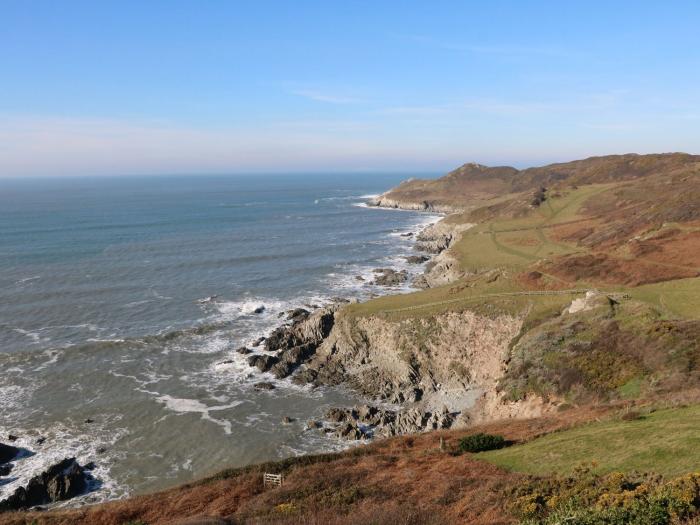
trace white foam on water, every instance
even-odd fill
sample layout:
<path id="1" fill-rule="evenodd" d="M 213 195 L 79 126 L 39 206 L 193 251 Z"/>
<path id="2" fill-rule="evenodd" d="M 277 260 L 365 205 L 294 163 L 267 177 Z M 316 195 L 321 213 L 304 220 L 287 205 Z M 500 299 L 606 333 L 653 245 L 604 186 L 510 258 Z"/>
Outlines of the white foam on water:
<path id="1" fill-rule="evenodd" d="M 168 395 L 160 395 L 158 393 L 143 391 L 156 396 L 155 400 L 165 405 L 165 408 L 173 412 L 182 414 L 187 413 L 200 413 L 202 419 L 209 421 L 220 426 L 224 429 L 225 434 L 231 434 L 232 426 L 229 420 L 213 418 L 209 413 L 212 412 L 226 410 L 234 408 L 242 403 L 242 401 L 238 401 L 224 405 L 207 406 L 202 402 L 196 399 L 178 398 Z"/>
<path id="2" fill-rule="evenodd" d="M 12 445 L 27 451 L 11 462 L 15 465 L 10 474 L 0 486 L 0 500 L 4 499 L 21 486 L 26 486 L 31 478 L 44 472 L 51 466 L 69 457 L 75 457 L 79 464 L 83 465 L 93 461 L 97 467 L 89 473 L 93 479 L 89 481 L 87 493 L 66 502 L 55 504 L 51 507 L 74 506 L 86 503 L 93 503 L 123 497 L 129 494 L 128 488 L 118 483 L 110 474 L 110 465 L 123 459 L 125 454 L 111 450 L 114 444 L 127 434 L 127 430 L 113 427 L 119 422 L 117 417 L 107 420 L 90 424 L 72 424 L 57 423 L 48 427 L 14 428 L 10 431 L 19 437 Z M 36 443 L 39 437 L 46 438 L 42 444 Z M 100 454 L 102 448 L 107 449 Z"/>

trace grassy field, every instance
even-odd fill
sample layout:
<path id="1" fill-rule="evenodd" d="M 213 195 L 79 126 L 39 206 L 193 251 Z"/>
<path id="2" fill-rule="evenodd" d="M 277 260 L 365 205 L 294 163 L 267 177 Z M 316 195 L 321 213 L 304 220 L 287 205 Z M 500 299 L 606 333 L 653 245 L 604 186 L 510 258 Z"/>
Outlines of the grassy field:
<path id="1" fill-rule="evenodd" d="M 660 410 L 633 421 L 616 420 L 604 422 L 591 423 L 571 430 L 550 434 L 526 443 L 499 450 L 482 453 L 475 456 L 510 470 L 541 475 L 553 473 L 568 475 L 580 464 L 595 462 L 595 472 L 602 473 L 617 471 L 629 472 L 634 471 L 656 472 L 667 477 L 700 470 L 700 404 L 688 407 Z"/>
<path id="2" fill-rule="evenodd" d="M 700 318 L 700 278 L 690 278 L 645 285 L 630 289 L 626 292 L 633 298 L 652 304 L 671 318 L 689 318 L 696 319 Z"/>

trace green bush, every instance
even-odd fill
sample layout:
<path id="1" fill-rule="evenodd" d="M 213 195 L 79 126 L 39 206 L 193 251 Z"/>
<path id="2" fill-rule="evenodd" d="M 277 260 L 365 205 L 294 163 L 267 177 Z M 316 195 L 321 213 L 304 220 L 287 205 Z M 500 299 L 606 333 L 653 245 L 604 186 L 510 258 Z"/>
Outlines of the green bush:
<path id="1" fill-rule="evenodd" d="M 506 441 L 502 436 L 482 433 L 478 433 L 462 438 L 459 443 L 459 450 L 462 452 L 472 452 L 472 453 L 498 449 L 502 448 L 506 445 Z"/>

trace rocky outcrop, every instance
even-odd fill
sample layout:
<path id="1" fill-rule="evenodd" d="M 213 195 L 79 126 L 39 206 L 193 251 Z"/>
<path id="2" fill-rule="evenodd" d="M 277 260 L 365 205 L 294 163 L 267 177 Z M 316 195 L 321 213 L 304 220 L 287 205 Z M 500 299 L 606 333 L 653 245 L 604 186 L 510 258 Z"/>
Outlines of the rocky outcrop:
<path id="1" fill-rule="evenodd" d="M 473 224 L 454 224 L 441 221 L 424 229 L 417 237 L 416 249 L 429 253 L 434 254 L 424 273 L 416 278 L 412 284 L 417 288 L 429 288 L 449 284 L 467 275 L 461 268 L 458 261 L 452 254 L 449 249 L 461 236 L 463 232 L 471 228 Z"/>
<path id="2" fill-rule="evenodd" d="M 87 479 L 84 468 L 79 465 L 75 458 L 67 458 L 51 467 L 46 471 L 30 480 L 26 486 L 17 488 L 14 493 L 0 503 L 0 511 L 18 510 L 40 505 L 66 500 L 74 497 L 84 492 L 87 487 Z"/>
<path id="3" fill-rule="evenodd" d="M 383 194 L 370 200 L 367 205 L 393 209 L 400 209 L 414 211 L 420 211 L 436 213 L 443 213 L 447 214 L 460 212 L 463 208 L 433 202 L 426 200 L 395 199 Z"/>
<path id="4" fill-rule="evenodd" d="M 478 315 L 470 311 L 445 313 L 425 318 L 389 321 L 379 317 L 357 317 L 341 313 L 336 316 L 336 323 L 328 338 L 318 348 L 314 356 L 298 374 L 296 380 L 300 382 L 311 382 L 317 385 L 347 383 L 367 396 L 402 405 L 416 412 L 396 412 L 397 423 L 392 427 L 397 434 L 408 428 L 425 429 L 434 413 L 446 410 L 450 413 L 460 413 L 471 408 L 483 391 L 494 389 L 503 372 L 510 342 L 519 332 L 522 322 L 521 318 L 505 315 L 492 318 Z"/>
<path id="5" fill-rule="evenodd" d="M 0 464 L 8 462 L 12 460 L 19 454 L 20 450 L 16 447 L 0 443 Z"/>
<path id="6" fill-rule="evenodd" d="M 408 272 L 405 270 L 398 271 L 388 268 L 381 268 L 373 270 L 376 276 L 373 282 L 376 285 L 391 287 L 400 285 L 404 283 L 408 280 Z"/>
<path id="7" fill-rule="evenodd" d="M 411 408 L 403 410 L 394 410 L 368 405 L 364 405 L 352 408 L 333 408 L 326 415 L 326 419 L 335 425 L 328 431 L 337 437 L 345 439 L 366 439 L 376 437 L 388 437 L 398 435 L 403 435 L 439 429 L 449 428 L 454 421 L 453 416 L 445 406 L 442 410 L 431 412 L 424 411 L 419 408 Z"/>
<path id="8" fill-rule="evenodd" d="M 289 312 L 288 317 L 291 323 L 283 325 L 274 330 L 264 341 L 264 346 L 266 353 L 256 353 L 249 356 L 248 361 L 249 366 L 258 368 L 261 372 L 270 372 L 278 378 L 284 378 L 290 375 L 300 365 L 313 356 L 317 348 L 330 333 L 334 323 L 335 313 L 341 305 L 334 304 L 329 306 L 318 309 L 312 313 L 303 309 L 299 309 Z"/>

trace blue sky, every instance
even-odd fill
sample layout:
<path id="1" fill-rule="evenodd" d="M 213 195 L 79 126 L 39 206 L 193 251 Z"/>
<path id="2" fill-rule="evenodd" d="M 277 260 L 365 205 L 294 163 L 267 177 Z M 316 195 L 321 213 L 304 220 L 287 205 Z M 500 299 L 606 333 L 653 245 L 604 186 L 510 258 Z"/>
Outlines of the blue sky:
<path id="1" fill-rule="evenodd" d="M 700 4 L 696 1 L 510 1 L 346 1 L 70 1 L 0 0 L 0 176 L 95 174 L 210 173 L 305 171 L 446 171 L 466 161 L 525 166 L 607 153 L 673 151 L 700 152 Z"/>

